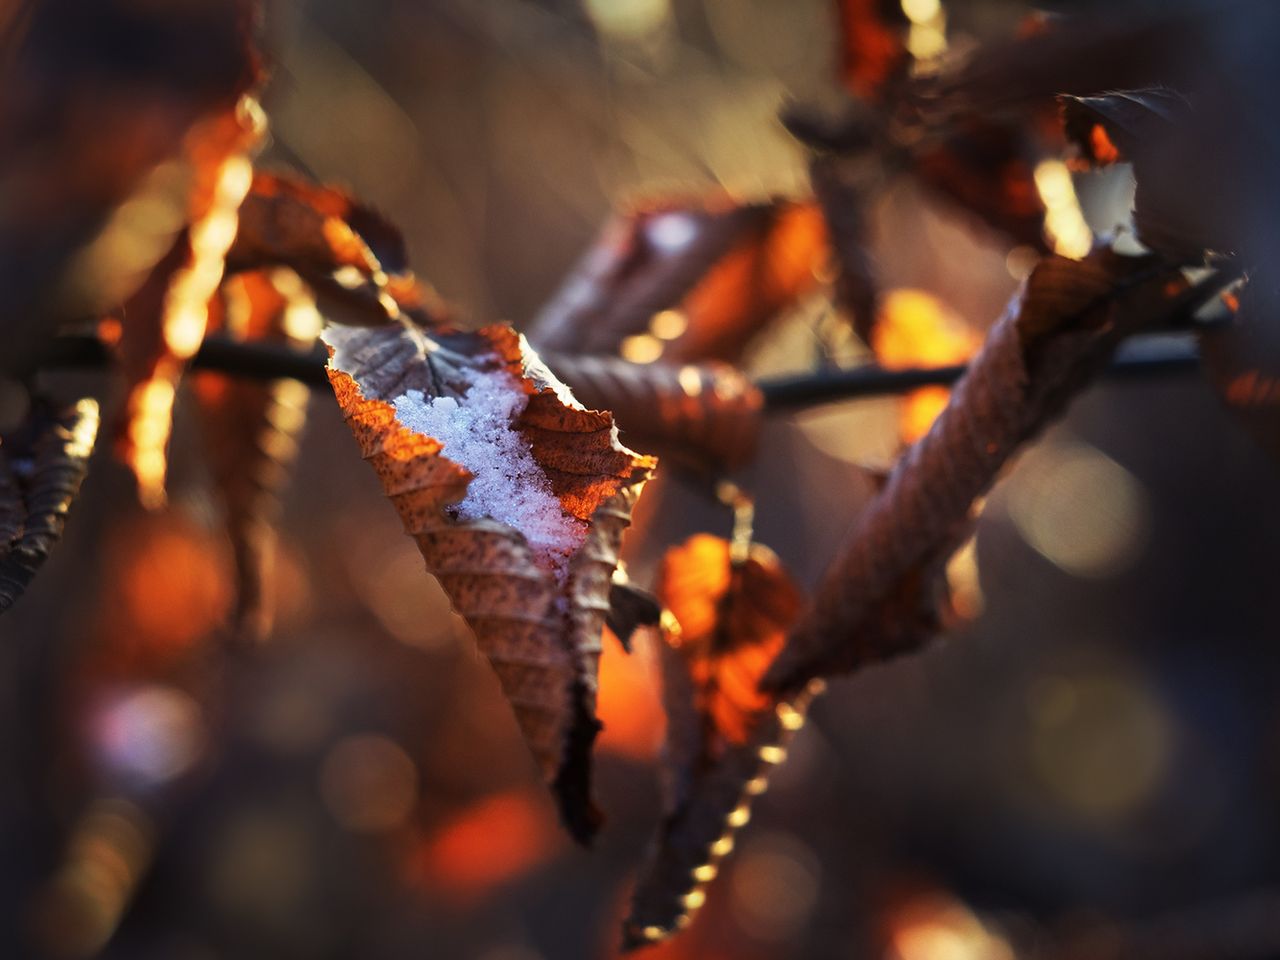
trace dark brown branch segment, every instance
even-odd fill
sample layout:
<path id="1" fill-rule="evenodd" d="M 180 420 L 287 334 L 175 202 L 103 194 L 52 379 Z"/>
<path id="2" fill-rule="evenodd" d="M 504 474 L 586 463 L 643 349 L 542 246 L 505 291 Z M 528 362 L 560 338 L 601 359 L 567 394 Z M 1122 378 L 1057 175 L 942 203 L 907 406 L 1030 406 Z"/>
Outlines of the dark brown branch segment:
<path id="1" fill-rule="evenodd" d="M 763 395 L 765 412 L 786 412 L 839 401 L 906 393 L 924 386 L 951 386 L 965 374 L 967 365 L 920 368 L 886 369 L 873 363 L 844 370 L 763 379 L 755 383 Z M 323 368 L 328 356 L 320 349 L 305 354 L 281 345 L 236 342 L 218 337 L 207 337 L 190 364 L 193 369 L 223 373 L 252 380 L 294 379 L 314 387 L 329 388 Z M 1145 343 L 1142 350 L 1114 359 L 1102 372 L 1109 378 L 1123 381 L 1194 373 L 1199 367 L 1199 356 L 1193 345 L 1179 341 Z M 64 336 L 57 339 L 40 364 L 44 369 L 109 367 L 109 350 L 94 336 Z"/>

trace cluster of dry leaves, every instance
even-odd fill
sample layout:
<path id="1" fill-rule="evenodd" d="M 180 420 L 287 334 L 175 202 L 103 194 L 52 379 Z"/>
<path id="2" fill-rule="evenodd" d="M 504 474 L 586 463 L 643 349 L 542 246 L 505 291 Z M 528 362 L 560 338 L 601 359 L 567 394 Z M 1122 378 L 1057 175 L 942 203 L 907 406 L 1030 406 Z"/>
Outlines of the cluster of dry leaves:
<path id="1" fill-rule="evenodd" d="M 667 807 L 625 925 L 628 945 L 657 942 L 688 921 L 824 678 L 918 648 L 938 632 L 948 610 L 940 569 L 967 535 L 971 511 L 1013 453 L 1053 419 L 1131 333 L 1189 325 L 1194 310 L 1245 269 L 1260 270 L 1271 251 L 1267 221 L 1247 206 L 1248 189 L 1265 164 L 1250 156 L 1233 178 L 1205 145 L 1241 142 L 1211 87 L 1182 91 L 1169 73 L 1205 11 L 1193 5 L 1132 20 L 1037 22 L 1008 44 L 950 64 L 919 64 L 907 49 L 908 23 L 871 2 L 840 2 L 847 103 L 835 115 L 792 106 L 786 123 L 811 152 L 812 198 L 671 197 L 619 213 L 526 333 L 542 354 L 507 326 L 459 330 L 431 288 L 413 276 L 397 229 L 340 190 L 253 167 L 268 126 L 256 100 L 266 76 L 253 47 L 257 3 L 198 0 L 165 8 L 52 0 L 0 7 L 0 47 L 7 55 L 1 98 L 0 294 L 8 307 L 4 373 L 34 381 L 57 330 L 90 327 L 115 357 L 128 389 L 111 438 L 147 505 L 162 505 L 174 394 L 206 337 L 310 352 L 324 323 L 338 331 L 328 377 L 362 454 L 497 674 L 570 832 L 585 842 L 599 825 L 589 781 L 604 623 L 625 643 L 641 624 L 660 629 L 667 728 Z M 1044 211 L 1030 177 L 1034 162 L 1070 146 L 1084 164 L 1133 163 L 1138 180 L 1135 227 L 1148 252 L 1127 256 L 1104 244 L 1079 261 L 1045 253 L 929 431 L 901 457 L 808 603 L 772 553 L 741 527 L 732 541 L 703 534 L 669 550 L 653 598 L 626 581 L 618 560 L 631 509 L 657 462 L 622 445 L 617 435 L 710 476 L 752 459 L 763 398 L 736 366 L 748 342 L 802 299 L 827 288 L 847 327 L 873 347 L 879 310 L 865 210 L 888 177 L 909 174 L 1012 239 L 1045 252 Z M 291 380 L 245 380 L 203 371 L 190 378 L 236 553 L 240 592 L 235 635 L 259 640 L 269 632 L 272 517 L 305 415 L 306 389 Z M 397 416 L 397 402 L 413 391 L 462 403 L 477 380 L 497 373 L 513 394 L 512 431 L 527 448 L 574 542 L 549 564 L 516 526 L 459 511 L 477 474 Z M 0 445 L 0 610 L 15 601 L 53 545 L 83 477 L 98 424 L 91 398 L 63 408 L 42 397 Z M 1254 417 L 1280 395 L 1248 347 L 1271 287 L 1255 281 L 1242 293 L 1238 321 L 1206 339 L 1226 401 Z M 95 36 L 133 35 L 146 56 L 122 63 Z M 1192 196 L 1171 153 L 1203 166 L 1205 195 Z M 1106 57 L 1139 41 L 1150 56 Z M 1209 279 L 1189 280 L 1183 268 L 1209 264 Z M 658 343 L 660 357 L 627 358 Z"/>

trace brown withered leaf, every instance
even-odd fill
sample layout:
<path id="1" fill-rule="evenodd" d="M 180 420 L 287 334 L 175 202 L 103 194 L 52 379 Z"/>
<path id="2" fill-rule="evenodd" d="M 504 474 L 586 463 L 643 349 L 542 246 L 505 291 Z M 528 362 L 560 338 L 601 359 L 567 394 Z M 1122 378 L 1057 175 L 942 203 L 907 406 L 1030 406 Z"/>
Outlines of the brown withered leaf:
<path id="1" fill-rule="evenodd" d="M 618 353 L 627 337 L 649 336 L 665 361 L 687 363 L 710 359 L 735 361 L 748 341 L 775 317 L 814 288 L 827 256 L 826 234 L 821 215 L 813 203 L 779 200 L 742 204 L 722 195 L 708 199 L 654 204 L 613 218 L 552 300 L 527 327 L 530 338 L 541 349 L 589 354 Z M 650 325 L 666 310 L 671 329 Z"/>
<path id="2" fill-rule="evenodd" d="M 231 626 L 238 639 L 261 642 L 270 633 L 275 604 L 270 593 L 276 546 L 275 522 L 280 508 L 279 500 L 297 454 L 297 439 L 306 422 L 310 388 L 294 380 L 252 381 L 201 371 L 189 379 L 203 428 L 205 459 L 222 503 L 236 570 L 237 598 Z M 320 318 L 310 294 L 296 274 L 282 268 L 268 273 L 247 273 L 230 279 L 221 287 L 221 307 L 211 316 L 211 332 L 219 332 L 234 342 L 273 343 L 303 351 L 311 349 L 320 331 Z"/>
<path id="3" fill-rule="evenodd" d="M 0 300 L 5 304 L 3 369 L 21 374 L 37 361 L 59 322 L 102 311 L 129 295 L 161 256 L 184 221 L 186 187 L 181 163 L 174 162 L 191 125 L 232 105 L 259 73 L 250 35 L 259 10 L 257 0 L 200 0 L 179 4 L 142 4 L 113 0 L 86 4 L 73 0 L 46 0 L 6 5 L 8 12 L 0 17 L 0 182 L 6 184 L 0 206 Z"/>
<path id="4" fill-rule="evenodd" d="M 610 414 L 582 408 L 514 331 L 499 325 L 473 333 L 434 333 L 399 324 L 383 328 L 329 328 L 324 337 L 333 349 L 329 376 L 350 427 L 426 561 L 490 661 L 543 774 L 556 793 L 565 825 L 584 843 L 599 822 L 590 798 L 590 748 L 599 726 L 595 711 L 601 636 L 621 540 L 633 504 L 656 462 L 620 446 Z"/>
<path id="5" fill-rule="evenodd" d="M 930 188 L 1017 243 L 1045 251 L 1044 224 L 1045 208 L 1037 190 L 1033 174 L 1036 162 L 1045 151 L 1043 147 L 1019 125 L 993 123 L 982 118 L 968 118 L 946 139 L 933 145 L 926 143 L 911 151 L 910 166 L 913 173 Z"/>
<path id="6" fill-rule="evenodd" d="M 61 537 L 66 518 L 86 474 L 99 424 L 98 404 L 85 398 L 66 410 L 56 411 L 46 400 L 35 401 L 22 428 L 0 440 L 0 613 L 9 608 L 22 594 Z"/>
<path id="7" fill-rule="evenodd" d="M 732 469 L 748 463 L 755 454 L 764 402 L 759 389 L 736 368 L 716 362 L 678 366 L 666 363 L 636 364 L 617 357 L 548 353 L 544 356 L 550 367 L 569 385 L 578 399 L 590 408 L 611 410 L 626 441 L 632 446 L 685 462 Z"/>
<path id="8" fill-rule="evenodd" d="M 624 929 L 624 945 L 628 949 L 660 941 L 689 921 L 705 897 L 704 890 L 731 849 L 736 831 L 748 821 L 752 799 L 766 789 L 769 770 L 784 759 L 786 742 L 799 728 L 815 689 L 795 697 L 779 698 L 759 692 L 758 683 L 802 610 L 802 595 L 771 550 L 754 543 L 738 557 L 729 541 L 701 533 L 666 552 L 656 588 L 671 617 L 665 623 L 661 658 L 668 729 L 663 758 L 665 779 L 665 816 L 639 876 Z"/>
<path id="9" fill-rule="evenodd" d="M 227 258 L 227 270 L 232 273 L 284 265 L 300 274 L 314 291 L 324 315 L 336 323 L 378 325 L 406 317 L 424 327 L 442 321 L 447 311 L 433 289 L 416 279 L 408 266 L 404 242 L 398 230 L 377 212 L 353 200 L 347 193 L 333 186 L 315 184 L 295 175 L 257 172 L 242 208 L 238 231 Z"/>
<path id="10" fill-rule="evenodd" d="M 251 181 L 251 157 L 265 130 L 265 121 L 254 99 L 246 95 L 235 107 L 195 124 L 184 140 L 183 155 L 189 170 L 190 185 L 187 204 L 187 225 L 138 291 L 127 300 L 120 312 L 119 360 L 128 385 L 122 421 L 117 430 L 116 452 L 136 476 L 140 500 L 148 507 L 164 504 L 167 451 L 176 388 L 188 361 L 202 343 L 208 320 L 208 305 L 223 277 L 225 255 L 235 234 L 238 210 Z"/>
<path id="11" fill-rule="evenodd" d="M 907 23 L 900 4 L 891 0 L 836 0 L 840 28 L 839 67 L 841 78 L 846 87 L 861 98 L 881 101 L 895 82 L 904 79 L 911 60 L 905 43 Z"/>
<path id="12" fill-rule="evenodd" d="M 1140 241 L 1170 259 L 1201 262 L 1207 249 L 1225 252 L 1236 251 L 1247 238 L 1243 235 L 1244 209 L 1255 207 L 1265 194 L 1246 188 L 1251 182 L 1229 151 L 1235 139 L 1212 110 L 1196 109 L 1186 96 L 1164 87 L 1108 93 L 1097 97 L 1061 97 L 1064 130 L 1083 158 L 1095 166 L 1121 161 L 1132 162 L 1135 177 L 1134 224 Z"/>
<path id="13" fill-rule="evenodd" d="M 824 576 L 812 607 L 803 615 L 763 682 L 767 690 L 800 690 L 813 677 L 847 671 L 918 648 L 931 634 L 934 583 L 944 562 L 967 535 L 973 502 L 988 490 L 1013 452 L 1059 415 L 1069 400 L 1087 385 L 1126 335 L 1185 314 L 1221 285 L 1219 279 L 1191 289 L 1178 269 L 1151 257 L 1125 257 L 1101 247 L 1081 262 L 1055 257 L 1042 260 L 992 331 L 929 432 L 899 459 L 884 488 L 859 517 L 841 551 Z"/>
<path id="14" fill-rule="evenodd" d="M 660 622 L 662 610 L 661 604 L 651 593 L 632 582 L 626 574 L 624 567 L 620 564 L 613 574 L 609 595 L 609 611 L 606 617 L 606 626 L 628 653 L 631 649 L 631 639 L 636 631 L 643 626 L 656 627 Z"/>
<path id="15" fill-rule="evenodd" d="M 1222 401 L 1261 446 L 1274 456 L 1280 456 L 1280 334 L 1274 321 L 1277 306 L 1280 302 L 1280 292 L 1252 279 L 1237 295 L 1228 295 L 1239 305 L 1230 323 L 1204 330 L 1200 336 L 1200 345 L 1205 373 Z"/>

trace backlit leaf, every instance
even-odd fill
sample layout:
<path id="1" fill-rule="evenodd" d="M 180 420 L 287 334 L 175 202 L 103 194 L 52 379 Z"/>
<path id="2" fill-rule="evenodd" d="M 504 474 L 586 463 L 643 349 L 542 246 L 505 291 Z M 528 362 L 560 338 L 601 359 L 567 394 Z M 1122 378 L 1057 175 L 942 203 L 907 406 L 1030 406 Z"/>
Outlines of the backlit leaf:
<path id="1" fill-rule="evenodd" d="M 404 317 L 424 325 L 444 317 L 444 306 L 431 288 L 417 280 L 409 269 L 403 239 L 396 228 L 370 208 L 361 205 L 336 187 L 314 184 L 295 175 L 257 172 L 241 212 L 239 229 L 227 259 L 229 273 L 284 265 L 297 272 L 312 288 L 327 319 L 348 324 L 376 325 Z"/>
<path id="2" fill-rule="evenodd" d="M 234 633 L 246 640 L 263 640 L 270 631 L 275 606 L 270 592 L 276 545 L 275 522 L 279 509 L 279 498 L 297 453 L 297 439 L 306 421 L 309 387 L 292 380 L 259 382 L 203 371 L 190 379 L 201 420 L 206 461 L 223 505 L 236 568 L 237 600 L 233 623 Z M 309 293 L 295 274 L 280 268 L 268 274 L 252 273 L 232 278 L 223 287 L 223 304 L 217 315 L 222 332 L 232 341 L 280 344 L 305 351 L 314 346 L 321 322 Z"/>
<path id="3" fill-rule="evenodd" d="M 812 608 L 803 616 L 764 681 L 767 689 L 795 691 L 817 676 L 846 671 L 914 649 L 928 639 L 937 604 L 933 599 L 945 560 L 967 536 L 972 506 L 991 486 L 1013 451 L 1044 428 L 1103 365 L 1123 336 L 1183 315 L 1206 291 L 1189 287 L 1178 270 L 1151 257 L 1123 257 L 1103 247 L 1081 262 L 1055 257 L 1041 261 L 952 392 L 948 406 L 926 435 L 900 458 L 882 491 L 860 515 L 842 551 L 826 572 Z"/>
<path id="4" fill-rule="evenodd" d="M 249 158 L 264 132 L 264 120 L 254 99 L 246 96 L 236 107 L 195 125 L 184 142 L 184 158 L 190 170 L 187 225 L 138 291 L 131 296 L 121 310 L 120 362 L 129 385 L 124 415 L 116 440 L 117 455 L 131 468 L 137 480 L 140 500 L 149 507 L 164 503 L 167 451 L 176 387 L 188 362 L 203 340 L 208 320 L 208 305 L 222 279 L 225 255 L 236 233 L 238 209 L 250 184 L 253 169 Z"/>
<path id="5" fill-rule="evenodd" d="M 546 780 L 554 786 L 567 827 L 582 841 L 590 837 L 598 819 L 589 797 L 589 750 L 598 728 L 595 707 L 601 635 L 620 544 L 633 504 L 655 463 L 620 446 L 609 414 L 583 409 L 509 327 L 490 327 L 477 333 L 433 334 L 398 324 L 383 328 L 330 328 L 324 337 L 334 350 L 329 376 L 347 421 L 426 561 L 490 660 Z"/>
<path id="6" fill-rule="evenodd" d="M 736 360 L 747 342 L 777 315 L 817 286 L 817 277 L 827 257 L 826 231 L 815 205 L 782 200 L 744 204 L 720 197 L 709 200 L 655 204 L 613 219 L 553 299 L 529 325 L 529 335 L 539 348 L 587 354 L 620 353 L 627 359 L 689 363 L 709 359 Z"/>
<path id="7" fill-rule="evenodd" d="M 71 506 L 86 475 L 99 424 L 98 404 L 87 398 L 60 413 L 41 400 L 34 404 L 23 427 L 0 440 L 0 613 L 8 608 L 21 596 L 60 538 Z"/>
<path id="8" fill-rule="evenodd" d="M 736 832 L 749 820 L 752 799 L 766 789 L 769 770 L 784 759 L 786 743 L 799 728 L 816 687 L 795 697 L 777 698 L 759 691 L 758 684 L 802 609 L 802 595 L 771 550 L 753 543 L 740 558 L 727 540 L 701 533 L 667 552 L 658 578 L 658 595 L 670 611 L 662 648 L 664 704 L 668 715 L 668 733 L 663 755 L 666 792 L 664 818 L 639 877 L 623 934 L 628 949 L 657 942 L 684 925 L 705 899 L 704 888 L 732 848 Z"/>

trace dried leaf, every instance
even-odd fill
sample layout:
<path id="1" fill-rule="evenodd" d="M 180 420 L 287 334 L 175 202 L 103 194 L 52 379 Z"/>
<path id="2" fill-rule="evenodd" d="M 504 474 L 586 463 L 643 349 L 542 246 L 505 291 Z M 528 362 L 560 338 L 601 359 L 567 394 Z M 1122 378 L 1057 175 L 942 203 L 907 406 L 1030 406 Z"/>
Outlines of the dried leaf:
<path id="1" fill-rule="evenodd" d="M 1224 403 L 1261 446 L 1273 455 L 1280 456 L 1280 340 L 1274 320 L 1280 293 L 1251 280 L 1239 294 L 1236 315 L 1228 325 L 1206 329 L 1201 335 L 1200 344 L 1205 373 Z"/>
<path id="2" fill-rule="evenodd" d="M 872 100 L 883 99 L 893 82 L 904 78 L 910 62 L 905 42 L 907 25 L 900 3 L 889 0 L 836 0 L 840 24 L 840 74 L 845 86 L 860 97 Z"/>
<path id="3" fill-rule="evenodd" d="M 613 575 L 609 593 L 609 611 L 606 617 L 606 627 L 618 640 L 621 646 L 629 653 L 631 649 L 631 639 L 637 629 L 643 626 L 653 627 L 659 624 L 662 611 L 661 604 L 653 595 L 630 581 L 621 563 Z"/>
<path id="4" fill-rule="evenodd" d="M 310 388 L 293 380 L 257 382 L 204 371 L 190 379 L 202 423 L 206 461 L 223 504 L 237 574 L 237 602 L 232 625 L 237 636 L 250 641 L 264 640 L 271 630 L 275 603 L 269 592 L 276 545 L 275 521 L 279 511 L 279 498 L 297 454 L 297 438 L 305 424 Z M 296 275 L 282 269 L 267 274 L 252 273 L 233 278 L 223 286 L 219 326 L 233 342 L 276 343 L 306 352 L 315 344 L 321 320 L 308 291 Z"/>
<path id="5" fill-rule="evenodd" d="M 987 491 L 1012 453 L 1059 414 L 1069 399 L 1089 382 L 1125 335 L 1183 313 L 1205 295 L 1205 289 L 1189 290 L 1179 271 L 1152 258 L 1127 258 L 1102 247 L 1081 262 L 1053 257 L 1041 262 L 954 389 L 948 406 L 927 434 L 899 460 L 884 489 L 859 517 L 840 555 L 825 573 L 815 602 L 788 639 L 787 646 L 764 678 L 767 690 L 798 690 L 813 677 L 851 670 L 917 648 L 928 636 L 934 583 L 946 559 L 964 539 L 973 502 Z"/>
<path id="6" fill-rule="evenodd" d="M 397 229 L 371 208 L 360 205 L 338 188 L 313 184 L 298 177 L 258 172 L 242 209 L 239 230 L 227 257 L 229 273 L 285 265 L 300 274 L 314 290 L 326 318 L 339 323 L 377 325 L 406 317 L 423 326 L 439 322 L 447 315 L 443 304 L 432 289 L 417 280 L 409 269 L 403 240 Z"/>
<path id="7" fill-rule="evenodd" d="M 57 413 L 44 401 L 35 402 L 22 429 L 0 441 L 0 613 L 9 608 L 22 594 L 61 537 L 66 518 L 86 474 L 99 424 L 98 406 L 95 400 L 83 399 L 69 409 Z"/>
<path id="8" fill-rule="evenodd" d="M 637 364 L 614 357 L 547 353 L 547 362 L 588 408 L 612 410 L 621 432 L 629 444 L 686 462 L 731 469 L 749 462 L 755 454 L 763 405 L 760 390 L 737 369 L 718 363 L 677 366 L 663 363 Z"/>
<path id="9" fill-rule="evenodd" d="M 1033 169 L 1045 150 L 1019 126 L 995 123 L 982 118 L 970 118 L 958 124 L 953 134 L 937 144 L 923 143 L 911 152 L 910 166 L 913 173 L 929 187 L 1015 242 L 1041 250 L 1046 249 L 1044 233 L 1045 208 L 1036 187 Z"/>
<path id="10" fill-rule="evenodd" d="M 1245 191 L 1242 167 L 1222 147 L 1231 142 L 1229 131 L 1218 128 L 1218 121 L 1192 105 L 1184 95 L 1165 88 L 1110 93 L 1096 97 L 1062 97 L 1064 130 L 1086 161 L 1099 165 L 1120 160 L 1133 163 L 1135 179 L 1134 222 L 1140 241 L 1169 258 L 1191 263 L 1203 260 L 1205 250 L 1233 251 L 1242 244 L 1243 208 L 1256 206 L 1261 193 Z"/>
<path id="11" fill-rule="evenodd" d="M 255 100 L 247 96 L 234 108 L 195 125 L 183 144 L 191 179 L 186 227 L 140 289 L 123 305 L 119 356 L 128 384 L 123 420 L 117 432 L 116 452 L 136 476 L 141 502 L 154 508 L 164 503 L 168 442 L 176 387 L 188 361 L 202 343 L 208 320 L 208 305 L 222 279 L 225 255 L 236 232 L 237 212 L 251 181 L 251 154 L 264 134 L 265 122 Z"/>
<path id="12" fill-rule="evenodd" d="M 810 161 L 810 180 L 825 220 L 833 251 L 836 270 L 833 301 L 849 320 L 855 333 L 866 343 L 870 344 L 877 315 L 878 284 L 869 250 L 871 241 L 866 208 L 874 197 L 876 182 L 880 177 L 878 165 L 821 154 Z"/>
<path id="13" fill-rule="evenodd" d="M 21 374 L 31 368 L 59 321 L 101 311 L 124 298 L 138 286 L 184 222 L 186 184 L 177 158 L 187 131 L 201 119 L 231 107 L 257 74 L 258 64 L 248 37 L 259 6 L 251 0 L 142 5 L 115 0 L 86 4 L 73 0 L 45 0 L 17 5 L 0 20 L 0 179 L 6 185 L 0 211 L 0 299 L 6 306 L 4 369 Z M 128 55 L 107 38 L 128 37 Z"/>
<path id="14" fill-rule="evenodd" d="M 589 798 L 589 750 L 599 726 L 595 716 L 598 663 L 612 577 L 631 507 L 656 462 L 618 444 L 610 414 L 584 410 L 510 328 L 491 327 L 476 333 L 432 334 L 397 324 L 383 329 L 330 328 L 324 337 L 335 350 L 329 371 L 336 395 L 365 458 L 370 461 L 424 557 L 491 662 L 545 778 L 554 786 L 567 827 L 580 841 L 589 838 L 598 820 Z M 411 428 L 417 423 L 443 435 L 443 440 Z"/>
<path id="15" fill-rule="evenodd" d="M 821 216 L 815 205 L 781 200 L 742 205 L 723 197 L 704 202 L 658 204 L 612 220 L 557 294 L 528 327 L 529 336 L 542 349 L 588 354 L 621 353 L 630 359 L 662 359 L 684 363 L 712 359 L 735 361 L 749 339 L 771 320 L 815 287 L 827 254 L 826 235 Z"/>
<path id="16" fill-rule="evenodd" d="M 659 941 L 684 925 L 705 899 L 704 889 L 732 849 L 735 832 L 749 820 L 751 800 L 766 789 L 769 770 L 784 759 L 786 742 L 803 723 L 804 712 L 817 689 L 783 700 L 759 692 L 757 685 L 802 609 L 802 596 L 771 550 L 753 543 L 744 557 L 736 557 L 729 541 L 701 533 L 667 552 L 659 576 L 658 593 L 672 615 L 662 650 L 664 702 L 669 718 L 664 757 L 666 815 L 641 871 L 624 929 L 624 946 L 628 949 Z"/>

